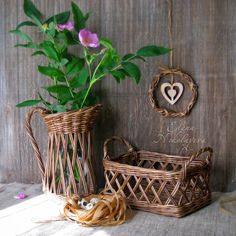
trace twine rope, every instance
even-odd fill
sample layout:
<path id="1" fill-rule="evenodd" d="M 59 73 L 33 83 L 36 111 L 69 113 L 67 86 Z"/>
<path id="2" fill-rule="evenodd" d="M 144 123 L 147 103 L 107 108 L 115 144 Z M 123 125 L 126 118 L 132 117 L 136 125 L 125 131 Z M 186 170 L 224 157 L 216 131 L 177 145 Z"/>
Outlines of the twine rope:
<path id="1" fill-rule="evenodd" d="M 222 200 L 221 200 L 219 204 L 220 204 L 220 209 L 221 211 L 229 214 L 233 216 L 236 216 L 236 211 L 232 211 L 231 209 L 227 209 L 225 206 L 228 204 L 236 202 L 236 196 L 232 196 L 234 197 L 229 197 L 225 198 Z"/>
<path id="2" fill-rule="evenodd" d="M 172 11 L 173 13 L 172 8 L 172 0 L 168 0 L 168 25 L 169 47 L 171 48 L 173 47 L 172 30 Z M 169 56 L 170 54 L 169 59 L 169 60 L 170 68 L 174 67 L 173 66 L 173 53 L 171 49 Z M 171 74 L 171 83 L 172 85 L 174 81 L 173 74 Z"/>
<path id="3" fill-rule="evenodd" d="M 169 46 L 171 49 L 173 45 L 172 36 L 172 0 L 168 0 L 168 25 L 169 41 Z M 170 54 L 169 60 L 171 69 L 173 66 L 173 53 L 171 50 L 170 52 L 169 56 Z"/>

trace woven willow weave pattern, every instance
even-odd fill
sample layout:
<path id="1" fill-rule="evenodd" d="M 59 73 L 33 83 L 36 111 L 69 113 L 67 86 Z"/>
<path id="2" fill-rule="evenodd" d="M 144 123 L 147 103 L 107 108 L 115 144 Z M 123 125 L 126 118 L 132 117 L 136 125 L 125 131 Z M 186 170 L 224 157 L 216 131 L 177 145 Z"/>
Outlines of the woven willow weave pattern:
<path id="1" fill-rule="evenodd" d="M 70 186 L 73 193 L 79 195 L 86 195 L 94 192 L 95 182 L 92 163 L 93 157 L 93 147 L 91 137 L 91 130 L 98 115 L 102 107 L 100 104 L 92 107 L 82 109 L 75 111 L 51 114 L 44 108 L 37 107 L 28 112 L 25 122 L 27 133 L 30 139 L 32 145 L 35 152 L 35 156 L 37 160 L 41 175 L 43 184 L 43 190 L 58 194 L 66 194 L 67 187 Z M 48 143 L 46 163 L 45 166 L 38 145 L 33 135 L 31 124 L 32 115 L 38 112 L 43 119 L 48 129 Z"/>
<path id="2" fill-rule="evenodd" d="M 144 151 L 135 151 L 127 141 L 119 137 L 113 137 L 105 142 L 104 147 L 104 158 L 103 162 L 105 170 L 106 185 L 105 189 L 111 190 L 115 190 L 123 196 L 132 207 L 142 210 L 170 216 L 181 217 L 209 204 L 211 200 L 211 192 L 209 188 L 209 180 L 211 160 L 213 150 L 208 147 L 202 149 L 191 157 L 184 157 Z M 108 153 L 108 143 L 115 140 L 124 143 L 128 148 L 128 153 L 117 157 L 110 157 Z"/>

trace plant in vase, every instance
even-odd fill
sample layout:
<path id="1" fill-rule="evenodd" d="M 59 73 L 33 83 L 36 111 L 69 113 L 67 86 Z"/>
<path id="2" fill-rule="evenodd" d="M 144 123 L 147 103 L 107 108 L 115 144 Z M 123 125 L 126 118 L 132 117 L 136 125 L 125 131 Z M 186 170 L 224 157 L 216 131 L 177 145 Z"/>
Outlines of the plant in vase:
<path id="1" fill-rule="evenodd" d="M 68 185 L 70 185 L 74 193 L 88 193 L 94 191 L 94 179 L 91 165 L 92 151 L 92 144 L 90 134 L 94 121 L 101 108 L 98 102 L 98 97 L 94 94 L 93 86 L 98 82 L 110 75 L 120 82 L 126 78 L 130 78 L 139 83 L 141 75 L 138 65 L 133 62 L 139 60 L 145 61 L 147 57 L 159 56 L 168 53 L 170 49 L 153 45 L 146 46 L 138 50 L 134 53 L 129 53 L 121 57 L 108 38 L 99 37 L 85 26 L 90 15 L 82 12 L 78 5 L 73 2 L 71 4 L 72 17 L 74 19 L 70 21 L 70 11 L 63 12 L 50 17 L 44 20 L 42 14 L 32 2 L 31 0 L 24 0 L 24 12 L 30 19 L 19 24 L 16 29 L 9 31 L 20 37 L 25 42 L 14 46 L 19 47 L 30 48 L 34 51 L 32 56 L 42 56 L 46 58 L 44 65 L 38 65 L 38 71 L 43 75 L 49 78 L 50 84 L 42 87 L 51 97 L 50 101 L 44 98 L 40 91 L 36 99 L 27 100 L 17 104 L 17 107 L 35 106 L 41 103 L 46 108 L 41 108 L 37 107 L 29 112 L 26 121 L 26 127 L 35 151 L 42 177 L 44 189 L 56 193 L 65 193 Z M 47 126 L 49 134 L 48 141 L 48 154 L 46 165 L 44 165 L 37 143 L 33 135 L 30 123 L 32 115 L 38 111 L 43 118 Z M 39 42 L 34 40 L 27 34 L 22 31 L 24 26 L 33 27 L 41 33 L 43 39 Z M 71 53 L 68 48 L 78 46 L 78 53 Z"/>

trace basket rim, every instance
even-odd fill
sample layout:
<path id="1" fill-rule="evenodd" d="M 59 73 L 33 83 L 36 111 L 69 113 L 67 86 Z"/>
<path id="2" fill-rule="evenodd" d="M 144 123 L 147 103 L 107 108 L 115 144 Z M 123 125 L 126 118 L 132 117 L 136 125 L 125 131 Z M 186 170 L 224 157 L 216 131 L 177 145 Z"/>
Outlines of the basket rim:
<path id="1" fill-rule="evenodd" d="M 139 150 L 135 152 L 140 153 L 146 153 L 153 154 L 157 155 L 155 154 L 161 155 L 166 157 L 175 158 L 182 158 L 187 160 L 192 156 L 190 155 L 182 156 L 175 154 L 168 154 L 159 152 L 151 151 L 143 150 Z"/>
<path id="2" fill-rule="evenodd" d="M 73 115 L 77 113 L 81 113 L 80 114 L 88 112 L 97 108 L 102 108 L 102 104 L 95 104 L 97 105 L 82 108 L 80 109 L 67 111 L 65 112 L 49 113 L 46 112 L 43 114 L 44 118 L 48 119 L 53 118 L 57 118 L 61 116 L 69 116 Z"/>
<path id="3" fill-rule="evenodd" d="M 117 170 L 118 171 L 121 169 L 125 169 L 121 172 L 125 173 L 130 172 L 131 174 L 136 171 L 137 173 L 137 171 L 141 173 L 141 175 L 156 175 L 161 176 L 164 178 L 162 179 L 171 178 L 179 178 L 184 175 L 183 174 L 184 170 L 184 165 L 180 170 L 176 171 L 159 170 L 142 167 L 130 165 L 128 164 L 120 163 L 114 160 L 103 159 L 103 163 L 105 168 L 105 171 L 108 166 Z M 156 154 L 160 155 L 164 155 L 163 159 L 164 158 L 179 158 L 186 159 L 186 163 L 192 157 L 188 156 L 184 156 L 172 155 L 161 153 L 148 151 L 142 150 L 138 150 L 140 151 L 136 151 L 136 153 L 147 153 L 156 155 Z M 197 165 L 198 166 L 192 166 L 191 164 L 191 175 L 193 174 L 200 169 L 204 168 L 209 165 L 206 161 L 200 160 L 194 160 L 193 163 L 197 163 L 201 162 L 201 163 L 205 162 L 201 166 Z M 120 158 L 126 155 L 128 155 L 131 153 L 125 154 L 116 157 L 116 159 Z"/>
<path id="4" fill-rule="evenodd" d="M 118 171 L 121 167 L 125 168 L 126 172 L 125 170 L 124 173 L 127 172 L 131 171 L 132 172 L 136 170 L 142 172 L 142 174 L 149 175 L 156 174 L 161 175 L 166 177 L 167 176 L 175 176 L 182 175 L 183 171 L 182 169 L 178 171 L 171 171 L 159 170 L 142 167 L 135 166 L 127 164 L 119 163 L 114 161 L 108 160 L 103 160 L 105 168 L 108 165 L 113 167 Z M 113 166 L 117 165 L 116 166 L 116 167 Z"/>

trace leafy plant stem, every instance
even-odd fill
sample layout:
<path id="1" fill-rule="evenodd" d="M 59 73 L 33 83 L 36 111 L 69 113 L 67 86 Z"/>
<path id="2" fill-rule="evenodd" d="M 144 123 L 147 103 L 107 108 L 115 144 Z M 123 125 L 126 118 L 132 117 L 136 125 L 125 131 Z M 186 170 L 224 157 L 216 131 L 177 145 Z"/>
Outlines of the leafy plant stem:
<path id="1" fill-rule="evenodd" d="M 55 77 L 53 77 L 53 78 L 55 85 L 57 85 L 57 81 Z M 56 97 L 57 101 L 59 104 L 59 99 L 57 94 Z"/>
<path id="2" fill-rule="evenodd" d="M 52 113 L 53 111 L 50 105 L 43 99 L 42 98 L 42 102 Z"/>
<path id="3" fill-rule="evenodd" d="M 86 62 L 88 68 L 90 81 L 91 81 L 92 76 L 90 63 L 87 63 L 87 59 Z"/>
<path id="4" fill-rule="evenodd" d="M 95 82 L 91 81 L 85 95 L 83 100 L 81 104 L 81 107 L 79 108 L 82 108 L 90 91 L 94 83 Z"/>
<path id="5" fill-rule="evenodd" d="M 39 96 L 43 104 L 52 112 L 53 112 L 52 107 L 51 109 L 50 103 L 43 99 L 43 98 L 39 92 L 38 91 L 38 96 Z"/>
<path id="6" fill-rule="evenodd" d="M 90 83 L 84 98 L 82 102 L 81 107 L 82 108 L 90 91 L 93 85 L 101 78 L 109 74 L 107 73 L 105 73 L 101 75 L 97 78 L 92 80 Z M 116 67 L 111 70 L 112 71 L 117 69 L 122 65 L 120 65 Z"/>
<path id="7" fill-rule="evenodd" d="M 83 51 L 84 52 L 85 60 L 89 73 L 89 78 L 91 82 L 92 77 L 91 66 L 87 58 L 87 52 L 85 47 Z"/>
<path id="8" fill-rule="evenodd" d="M 91 89 L 93 85 L 98 79 L 98 78 L 102 78 L 101 77 L 100 75 L 97 79 L 94 79 L 96 75 L 97 71 L 102 63 L 106 55 L 105 52 L 102 58 L 96 67 L 93 73 L 92 77 L 90 81 L 90 83 L 85 95 L 83 100 L 81 104 L 81 108 L 82 108 L 84 104 Z"/>
<path id="9" fill-rule="evenodd" d="M 67 85 L 69 89 L 70 95 L 71 93 L 72 98 L 74 98 L 74 95 L 71 87 L 69 83 L 68 77 L 66 75 L 65 71 L 63 67 L 61 67 L 63 74 L 64 72 L 64 77 Z"/>
<path id="10" fill-rule="evenodd" d="M 96 73 L 99 68 L 105 57 L 105 53 L 103 56 L 103 57 L 95 69 L 90 83 L 84 98 L 82 102 L 81 107 L 82 108 L 91 89 L 94 84 L 101 78 L 109 74 L 107 73 L 105 73 L 101 75 L 97 78 L 95 80 Z M 113 71 L 119 69 L 121 66 L 121 64 L 118 65 L 109 71 Z M 127 62 L 133 59 L 137 55 L 135 55 L 133 56 L 128 59 L 123 61 L 123 62 Z M 87 60 L 86 61 L 86 62 L 88 65 L 89 63 L 87 63 Z"/>
<path id="11" fill-rule="evenodd" d="M 134 55 L 130 57 L 130 58 L 123 61 L 123 62 L 127 62 L 133 59 L 137 56 L 135 53 Z"/>
<path id="12" fill-rule="evenodd" d="M 67 85 L 69 89 L 70 95 L 71 93 L 72 98 L 74 98 L 74 95 L 70 86 L 67 76 L 65 74 L 65 77 L 64 77 Z"/>
<path id="13" fill-rule="evenodd" d="M 43 29 L 43 25 L 41 25 L 40 30 L 46 37 L 47 39 L 55 45 L 55 42 L 52 36 L 48 33 L 47 33 L 45 29 Z"/>
<path id="14" fill-rule="evenodd" d="M 110 72 L 114 71 L 120 68 L 121 66 L 121 64 L 118 64 L 118 65 L 110 70 Z M 121 61 L 123 62 L 127 62 L 131 60 L 137 56 L 135 55 L 133 56 L 128 59 Z M 95 81 L 99 80 L 100 78 L 105 76 L 109 74 L 107 73 L 103 73 L 105 74 L 100 75 Z"/>
<path id="15" fill-rule="evenodd" d="M 93 81 L 96 75 L 97 71 L 105 58 L 106 55 L 105 52 L 102 58 L 96 67 L 92 76 L 92 79 L 91 80 Z"/>
<path id="16" fill-rule="evenodd" d="M 109 71 L 111 71 L 111 72 L 120 68 L 121 66 L 121 64 L 120 64 Z"/>

